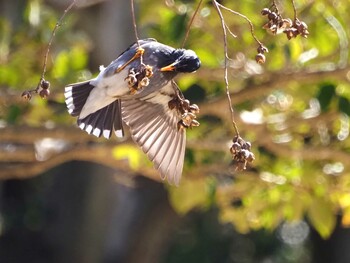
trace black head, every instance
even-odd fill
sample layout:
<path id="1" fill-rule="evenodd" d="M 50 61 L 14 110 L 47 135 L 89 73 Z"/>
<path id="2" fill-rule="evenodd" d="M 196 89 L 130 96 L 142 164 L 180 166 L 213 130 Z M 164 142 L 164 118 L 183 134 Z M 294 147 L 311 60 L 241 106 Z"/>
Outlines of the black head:
<path id="1" fill-rule="evenodd" d="M 181 49 L 175 49 L 170 55 L 170 59 L 172 62 L 168 65 L 165 66 L 161 68 L 161 71 L 173 71 L 177 72 L 188 73 L 196 71 L 200 66 L 200 61 L 198 57 L 195 52 L 191 50 Z"/>

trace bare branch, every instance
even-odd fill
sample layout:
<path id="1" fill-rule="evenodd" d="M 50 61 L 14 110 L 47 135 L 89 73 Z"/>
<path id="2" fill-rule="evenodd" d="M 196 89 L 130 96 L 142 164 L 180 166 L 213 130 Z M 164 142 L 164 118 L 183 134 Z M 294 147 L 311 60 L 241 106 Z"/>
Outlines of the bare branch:
<path id="1" fill-rule="evenodd" d="M 219 7 L 219 3 L 218 3 L 214 0 L 213 1 L 213 3 L 220 18 L 221 23 L 222 27 L 224 43 L 224 53 L 225 57 L 224 64 L 224 78 L 228 103 L 228 105 L 231 115 L 231 119 L 236 135 L 239 136 L 239 131 L 234 118 L 234 111 L 232 105 L 231 97 L 229 89 L 228 72 L 228 62 L 229 58 L 228 56 L 227 37 L 226 25 L 224 19 L 224 18 L 221 11 Z"/>
<path id="2" fill-rule="evenodd" d="M 235 11 L 220 4 L 215 1 L 219 7 L 227 11 L 232 13 L 233 14 L 241 17 L 247 21 L 250 27 L 250 31 L 252 36 L 256 42 L 260 45 L 262 45 L 262 44 L 257 38 L 254 33 L 254 26 L 251 21 L 248 17 L 240 13 Z"/>
<path id="3" fill-rule="evenodd" d="M 40 174 L 50 169 L 66 162 L 74 160 L 87 161 L 97 163 L 129 173 L 139 173 L 154 180 L 160 180 L 156 171 L 150 167 L 151 168 L 140 167 L 140 171 L 132 171 L 126 161 L 113 159 L 112 149 L 116 146 L 96 145 L 85 145 L 87 146 L 76 147 L 68 151 L 63 152 L 54 156 L 46 161 L 41 162 L 37 161 L 23 164 L 11 165 L 1 165 L 0 174 L 0 179 L 26 179 Z"/>
<path id="4" fill-rule="evenodd" d="M 338 68 L 333 70 L 307 71 L 298 71 L 290 73 L 265 75 L 260 76 L 263 79 L 268 79 L 263 82 L 258 84 L 250 84 L 258 81 L 247 81 L 247 86 L 243 88 L 238 92 L 231 94 L 231 99 L 234 104 L 238 104 L 249 100 L 251 101 L 268 94 L 275 89 L 288 88 L 288 83 L 295 82 L 306 84 L 318 83 L 323 80 L 339 82 L 340 79 L 347 80 L 347 75 L 350 69 L 350 66 L 343 68 Z M 222 105 L 227 98 L 222 97 L 209 103 L 199 105 L 201 109 L 201 114 L 213 114 L 221 116 L 227 112 Z M 207 70 L 203 69 L 198 72 L 200 78 L 207 78 L 211 80 L 219 80 L 220 79 L 219 75 L 224 69 L 212 70 Z"/>
<path id="5" fill-rule="evenodd" d="M 195 17 L 196 16 L 203 1 L 204 0 L 200 0 L 196 8 L 195 12 L 194 12 L 188 25 L 186 31 L 186 33 L 181 46 L 183 47 L 181 48 L 183 48 L 186 42 L 192 25 Z"/>

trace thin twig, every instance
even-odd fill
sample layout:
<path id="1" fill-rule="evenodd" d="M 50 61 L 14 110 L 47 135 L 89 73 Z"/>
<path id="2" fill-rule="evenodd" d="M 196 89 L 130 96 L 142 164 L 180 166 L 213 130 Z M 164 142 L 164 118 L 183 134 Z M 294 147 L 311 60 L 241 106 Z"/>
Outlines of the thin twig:
<path id="1" fill-rule="evenodd" d="M 271 8 L 272 6 L 271 10 L 273 8 L 274 11 L 278 14 L 280 14 L 276 1 L 273 1 L 272 4 Z"/>
<path id="2" fill-rule="evenodd" d="M 44 61 L 43 68 L 40 80 L 35 91 L 38 92 L 42 82 L 45 78 L 46 71 L 47 65 L 48 56 L 52 45 L 53 40 L 58 29 L 62 24 L 63 20 L 68 12 L 72 9 L 75 4 L 75 0 L 73 0 L 69 6 L 65 9 L 62 15 L 58 21 L 57 22 L 51 34 L 51 35 L 47 48 L 46 53 L 44 57 Z"/>
<path id="3" fill-rule="evenodd" d="M 196 16 L 203 1 L 204 0 L 200 0 L 197 6 L 195 11 L 192 16 L 190 21 L 187 27 L 185 36 L 182 43 L 181 47 L 183 48 L 187 39 L 192 25 L 195 17 Z"/>
<path id="4" fill-rule="evenodd" d="M 142 49 L 141 48 L 139 41 L 137 26 L 136 19 L 134 4 L 134 0 L 130 0 L 131 7 L 131 11 L 133 24 L 134 32 L 136 41 L 138 48 L 138 49 Z M 140 64 L 143 64 L 143 57 L 141 54 L 140 59 Z"/>
<path id="5" fill-rule="evenodd" d="M 226 23 L 225 22 L 225 26 L 227 30 L 230 34 L 232 37 L 236 38 L 237 37 L 230 29 Z"/>
<path id="6" fill-rule="evenodd" d="M 215 7 L 218 14 L 219 15 L 222 26 L 223 33 L 224 39 L 224 51 L 225 55 L 224 66 L 224 77 L 226 89 L 226 93 L 231 114 L 231 119 L 236 135 L 239 136 L 239 133 L 237 125 L 234 119 L 234 110 L 233 110 L 231 98 L 229 89 L 228 72 L 228 56 L 227 37 L 227 31 L 225 25 L 224 19 L 218 3 L 214 0 L 213 0 L 213 4 Z"/>
<path id="7" fill-rule="evenodd" d="M 291 0 L 293 8 L 294 14 L 294 21 L 298 20 L 297 19 L 297 12 L 295 4 L 295 1 L 293 0 Z"/>
<path id="8" fill-rule="evenodd" d="M 252 36 L 256 42 L 260 45 L 262 45 L 262 44 L 257 38 L 254 33 L 254 26 L 251 21 L 248 17 L 242 14 L 224 6 L 218 3 L 214 0 L 212 0 L 216 3 L 217 9 L 218 11 L 218 8 L 221 14 L 221 12 L 220 8 L 221 8 L 234 14 L 241 17 L 247 21 L 250 27 L 250 31 Z"/>
<path id="9" fill-rule="evenodd" d="M 135 13 L 134 4 L 134 0 L 130 0 L 131 8 L 132 17 L 133 25 L 134 30 L 135 38 L 137 42 L 138 47 L 140 48 L 138 33 L 137 28 Z"/>

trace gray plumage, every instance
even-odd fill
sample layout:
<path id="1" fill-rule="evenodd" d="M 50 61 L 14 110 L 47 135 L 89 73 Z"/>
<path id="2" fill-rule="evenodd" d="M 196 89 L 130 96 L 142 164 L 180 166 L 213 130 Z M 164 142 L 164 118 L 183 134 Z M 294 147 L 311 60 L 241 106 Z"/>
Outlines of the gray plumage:
<path id="1" fill-rule="evenodd" d="M 179 184 L 182 172 L 184 159 L 186 134 L 184 129 L 178 129 L 178 123 L 181 119 L 181 113 L 175 108 L 170 110 L 169 103 L 176 95 L 175 89 L 170 81 L 180 72 L 191 72 L 199 68 L 201 62 L 192 50 L 176 49 L 151 39 L 139 40 L 140 47 L 145 50 L 142 59 L 144 64 L 153 67 L 153 75 L 150 79 L 149 85 L 131 95 L 126 79 L 131 68 L 139 68 L 141 59 L 135 59 L 123 68 L 126 63 L 132 59 L 139 47 L 136 43 L 132 45 L 106 68 L 102 69 L 97 77 L 89 81 L 68 85 L 65 89 L 66 104 L 71 115 L 78 117 L 77 124 L 83 130 L 98 137 L 110 138 L 113 130 L 118 137 L 123 137 L 123 121 L 130 129 L 130 133 L 132 138 L 154 164 L 163 179 L 167 178 L 170 183 Z M 174 65 L 172 70 L 162 71 L 161 69 L 169 65 Z"/>

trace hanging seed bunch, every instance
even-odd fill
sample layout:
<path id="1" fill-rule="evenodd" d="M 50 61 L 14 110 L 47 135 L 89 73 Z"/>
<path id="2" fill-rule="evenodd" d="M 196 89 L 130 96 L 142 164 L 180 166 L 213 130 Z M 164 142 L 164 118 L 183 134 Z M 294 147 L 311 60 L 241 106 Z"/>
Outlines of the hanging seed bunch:
<path id="1" fill-rule="evenodd" d="M 255 59 L 258 64 L 264 64 L 266 62 L 266 58 L 264 54 L 264 53 L 268 53 L 268 49 L 263 45 L 260 43 L 257 49 L 258 54 L 256 55 Z"/>
<path id="2" fill-rule="evenodd" d="M 230 151 L 232 155 L 233 160 L 236 164 L 236 170 L 241 171 L 246 169 L 246 167 L 247 163 L 251 163 L 255 160 L 255 156 L 254 155 L 251 151 L 251 143 L 247 141 L 247 142 L 242 138 L 239 136 L 235 136 L 233 139 L 233 143 L 230 149 Z"/>
<path id="3" fill-rule="evenodd" d="M 298 36 L 299 35 L 306 38 L 309 34 L 308 27 L 306 23 L 299 20 L 296 16 L 293 21 L 289 18 L 283 18 L 275 4 L 270 8 L 264 8 L 261 12 L 262 15 L 267 17 L 269 21 L 262 27 L 268 31 L 268 32 L 274 35 L 282 33 L 285 33 L 288 39 L 289 40 Z"/>
<path id="4" fill-rule="evenodd" d="M 189 100 L 177 97 L 175 97 L 175 98 L 170 101 L 169 101 L 168 105 L 170 109 L 172 109 L 176 108 L 181 115 L 181 119 L 178 123 L 178 128 L 179 130 L 184 129 L 195 127 L 197 127 L 201 124 L 196 120 L 197 116 L 195 115 L 199 113 L 199 109 L 198 105 L 194 104 L 190 104 Z"/>
<path id="5" fill-rule="evenodd" d="M 132 95 L 136 94 L 136 93 L 149 85 L 150 78 L 153 76 L 153 71 L 151 66 L 141 63 L 139 67 L 135 69 L 136 68 L 131 68 L 128 75 L 125 79 L 128 83 L 129 88 L 130 90 L 130 94 Z"/>
<path id="6" fill-rule="evenodd" d="M 44 99 L 46 99 L 49 97 L 50 93 L 50 82 L 44 79 L 41 79 L 36 89 L 31 90 L 27 90 L 22 93 L 21 97 L 26 100 L 28 101 L 32 98 L 33 94 L 39 94 L 40 97 Z"/>

